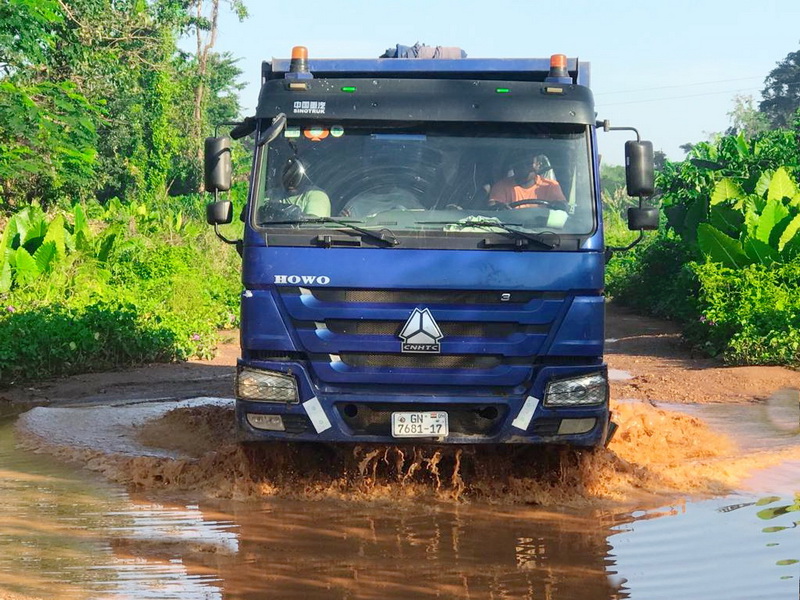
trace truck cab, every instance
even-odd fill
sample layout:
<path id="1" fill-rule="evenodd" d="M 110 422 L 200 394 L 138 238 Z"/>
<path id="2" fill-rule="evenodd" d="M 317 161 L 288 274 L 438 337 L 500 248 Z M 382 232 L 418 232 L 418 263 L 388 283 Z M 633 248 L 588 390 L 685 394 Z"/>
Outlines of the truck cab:
<path id="1" fill-rule="evenodd" d="M 237 241 L 242 256 L 241 351 L 236 380 L 236 417 L 241 439 L 341 442 L 472 444 L 563 444 L 594 448 L 611 436 L 607 367 L 603 360 L 605 248 L 599 187 L 597 131 L 588 64 L 559 55 L 545 59 L 309 59 L 301 47 L 290 60 L 265 61 L 257 113 L 232 133 L 252 136 L 255 144 L 242 239 Z M 630 151 L 629 192 L 652 192 L 652 147 L 641 141 Z M 229 186 L 226 137 L 207 144 L 206 184 L 214 192 Z M 209 205 L 209 222 L 215 225 L 231 221 L 229 202 Z M 640 208 L 633 218 L 638 229 L 654 228 L 653 209 Z"/>

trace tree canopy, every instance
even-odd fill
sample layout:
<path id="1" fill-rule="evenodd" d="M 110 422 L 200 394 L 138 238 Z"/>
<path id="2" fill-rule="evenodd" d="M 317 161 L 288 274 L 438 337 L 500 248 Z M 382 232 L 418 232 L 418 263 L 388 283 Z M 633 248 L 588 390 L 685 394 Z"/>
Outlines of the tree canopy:
<path id="1" fill-rule="evenodd" d="M 116 197 L 129 200 L 177 191 L 197 191 L 199 184 L 199 148 L 212 120 L 229 120 L 238 118 L 237 79 L 241 73 L 232 57 L 212 52 L 217 20 L 204 18 L 205 11 L 219 12 L 220 0 L 0 0 L 0 209 L 9 210 L 37 200 L 44 205 L 60 201 L 96 197 L 103 201 Z M 202 46 L 203 56 L 179 51 L 177 43 L 181 36 L 206 32 L 211 36 Z M 229 0 L 228 6 L 243 19 L 247 12 L 241 0 Z"/>
<path id="2" fill-rule="evenodd" d="M 765 87 L 762 93 L 763 99 L 759 106 L 760 111 L 766 115 L 773 127 L 791 127 L 796 113 L 800 105 L 800 50 L 790 53 L 770 72 L 765 81 Z"/>

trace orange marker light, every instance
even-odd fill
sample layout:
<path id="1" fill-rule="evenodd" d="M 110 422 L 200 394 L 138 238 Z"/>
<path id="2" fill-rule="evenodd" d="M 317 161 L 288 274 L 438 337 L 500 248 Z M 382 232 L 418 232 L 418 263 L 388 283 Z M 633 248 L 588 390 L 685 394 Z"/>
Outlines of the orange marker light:
<path id="1" fill-rule="evenodd" d="M 567 57 L 563 54 L 552 54 L 550 60 L 550 69 L 548 75 L 547 81 L 559 81 L 569 77 L 567 69 Z"/>
<path id="2" fill-rule="evenodd" d="M 551 56 L 550 61 L 550 65 L 551 69 L 561 69 L 566 70 L 567 66 L 567 59 L 566 55 L 562 54 L 555 54 Z"/>
<path id="3" fill-rule="evenodd" d="M 308 49 L 304 46 L 295 46 L 292 50 L 289 72 L 294 73 L 307 73 L 308 71 L 307 61 L 308 55 Z"/>

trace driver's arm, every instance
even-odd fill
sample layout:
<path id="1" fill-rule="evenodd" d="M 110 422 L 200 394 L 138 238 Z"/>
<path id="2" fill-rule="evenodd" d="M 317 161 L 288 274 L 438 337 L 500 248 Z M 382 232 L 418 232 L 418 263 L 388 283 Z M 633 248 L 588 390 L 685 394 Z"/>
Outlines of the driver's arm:
<path id="1" fill-rule="evenodd" d="M 324 191 L 315 189 L 306 192 L 305 204 L 301 207 L 304 213 L 311 216 L 322 217 L 331 217 L 331 205 L 329 197 Z"/>
<path id="2" fill-rule="evenodd" d="M 504 180 L 501 180 L 492 185 L 489 192 L 489 207 L 495 207 L 500 204 L 508 204 L 514 200 L 513 187 L 504 184 Z"/>
<path id="3" fill-rule="evenodd" d="M 568 204 L 559 183 L 554 180 L 544 180 L 544 185 L 541 186 L 538 192 L 537 197 L 548 202 L 553 210 L 561 210 L 568 211 Z"/>

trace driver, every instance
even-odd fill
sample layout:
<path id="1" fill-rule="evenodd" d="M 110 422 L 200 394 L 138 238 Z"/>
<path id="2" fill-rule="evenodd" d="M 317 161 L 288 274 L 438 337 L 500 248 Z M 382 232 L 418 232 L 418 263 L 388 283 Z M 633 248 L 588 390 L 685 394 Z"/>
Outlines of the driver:
<path id="1" fill-rule="evenodd" d="M 545 155 L 532 156 L 528 154 L 517 157 L 512 165 L 513 175 L 500 180 L 491 187 L 489 194 L 489 207 L 504 208 L 516 208 L 543 205 L 555 210 L 567 210 L 568 206 L 564 195 L 558 182 L 553 179 L 548 179 L 544 175 L 552 172 L 549 161 Z"/>
<path id="2" fill-rule="evenodd" d="M 331 204 L 328 195 L 322 190 L 312 184 L 301 161 L 295 157 L 287 160 L 282 173 L 282 183 L 288 195 L 284 198 L 283 202 L 297 206 L 306 215 L 318 217 L 331 217 Z"/>

